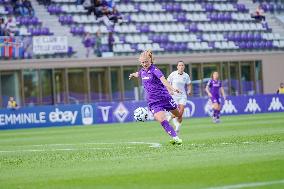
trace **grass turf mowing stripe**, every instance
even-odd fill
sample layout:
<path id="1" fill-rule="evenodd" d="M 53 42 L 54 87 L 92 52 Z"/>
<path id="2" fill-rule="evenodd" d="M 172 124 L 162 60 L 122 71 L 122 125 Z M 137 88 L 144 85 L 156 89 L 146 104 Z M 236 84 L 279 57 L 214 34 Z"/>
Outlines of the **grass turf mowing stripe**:
<path id="1" fill-rule="evenodd" d="M 224 186 L 216 187 L 212 187 L 206 189 L 232 189 L 247 188 L 263 186 L 277 185 L 282 184 L 280 185 L 284 184 L 284 180 L 276 180 L 278 181 L 274 181 L 260 182 L 248 183 L 244 183 L 233 185 Z"/>
<path id="2" fill-rule="evenodd" d="M 229 186 L 241 184 L 283 180 L 284 162 L 284 114 L 279 112 L 274 114 L 264 114 L 221 117 L 224 122 L 216 125 L 212 124 L 210 118 L 196 118 L 185 120 L 180 134 L 184 140 L 184 145 L 178 147 L 169 145 L 167 136 L 157 122 L 133 123 L 79 127 L 61 127 L 0 131 L 0 150 L 51 149 L 70 149 L 75 148 L 79 150 L 0 153 L 0 188 L 30 188 L 66 188 L 133 189 L 137 188 L 158 189 L 201 188 Z M 130 141 L 136 141 L 145 142 L 150 141 L 162 144 L 162 148 L 149 148 L 149 145 L 137 144 L 124 144 Z M 108 148 L 107 142 L 117 144 L 108 149 L 93 150 L 88 148 Z M 281 188 L 279 184 L 274 185 L 258 186 L 253 187 Z"/>

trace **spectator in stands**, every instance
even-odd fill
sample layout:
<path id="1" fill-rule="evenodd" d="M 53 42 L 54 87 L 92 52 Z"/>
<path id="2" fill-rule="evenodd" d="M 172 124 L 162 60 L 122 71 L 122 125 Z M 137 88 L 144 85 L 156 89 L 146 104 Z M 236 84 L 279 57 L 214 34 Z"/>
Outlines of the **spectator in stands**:
<path id="1" fill-rule="evenodd" d="M 113 7 L 112 11 L 109 16 L 109 20 L 110 20 L 115 24 L 122 21 L 123 17 L 121 15 L 115 7 Z"/>
<path id="2" fill-rule="evenodd" d="M 256 10 L 254 14 L 251 15 L 251 17 L 258 21 L 265 21 L 265 17 L 264 12 L 260 5 L 259 5 Z"/>
<path id="3" fill-rule="evenodd" d="M 14 11 L 17 15 L 24 16 L 28 14 L 28 11 L 25 7 L 22 0 L 18 0 L 15 5 L 14 7 Z"/>
<path id="4" fill-rule="evenodd" d="M 99 57 L 103 56 L 102 55 L 101 50 L 102 43 L 102 39 L 100 30 L 97 30 L 96 35 L 96 40 L 95 38 L 96 42 L 95 49 L 95 54 Z"/>
<path id="5" fill-rule="evenodd" d="M 84 8 L 88 11 L 87 14 L 90 15 L 94 10 L 94 0 L 85 0 L 83 4 Z"/>
<path id="6" fill-rule="evenodd" d="M 5 27 L 6 35 L 15 34 L 17 30 L 17 24 L 15 19 L 11 14 L 8 18 L 8 19 L 5 24 Z"/>
<path id="7" fill-rule="evenodd" d="M 41 4 L 44 4 L 46 6 L 50 5 L 51 1 L 52 0 L 39 0 L 37 1 Z"/>
<path id="8" fill-rule="evenodd" d="M 85 35 L 84 40 L 83 38 L 83 43 L 86 49 L 86 57 L 88 58 L 92 49 L 94 44 L 93 45 L 93 40 L 90 34 L 90 33 L 87 32 Z"/>
<path id="9" fill-rule="evenodd" d="M 29 16 L 34 16 L 34 10 L 30 1 L 28 0 L 23 0 L 23 4 L 24 6 L 25 12 L 27 12 Z"/>
<path id="10" fill-rule="evenodd" d="M 109 51 L 112 52 L 113 52 L 113 47 L 114 41 L 113 32 L 109 32 L 108 37 L 108 43 Z"/>
<path id="11" fill-rule="evenodd" d="M 5 34 L 5 23 L 4 18 L 1 17 L 0 20 L 0 36 L 5 36 L 6 32 Z"/>
<path id="12" fill-rule="evenodd" d="M 284 83 L 281 83 L 280 86 L 277 91 L 277 94 L 284 94 Z"/>
<path id="13" fill-rule="evenodd" d="M 106 15 L 108 10 L 107 11 L 106 5 L 108 5 L 103 2 L 104 1 L 99 0 L 95 0 L 95 5 L 94 3 L 95 10 L 94 8 L 94 13 L 97 18 L 102 17 L 104 15 Z"/>
<path id="14" fill-rule="evenodd" d="M 8 100 L 7 108 L 10 109 L 15 110 L 19 108 L 15 100 L 14 101 L 14 97 L 10 96 L 12 97 L 9 97 L 9 102 Z"/>
<path id="15" fill-rule="evenodd" d="M 76 5 L 82 5 L 84 1 L 85 0 L 76 0 Z"/>
<path id="16" fill-rule="evenodd" d="M 26 58 L 31 58 L 32 56 L 33 49 L 32 48 L 32 37 L 30 36 L 26 36 L 23 38 L 23 42 L 24 56 Z"/>

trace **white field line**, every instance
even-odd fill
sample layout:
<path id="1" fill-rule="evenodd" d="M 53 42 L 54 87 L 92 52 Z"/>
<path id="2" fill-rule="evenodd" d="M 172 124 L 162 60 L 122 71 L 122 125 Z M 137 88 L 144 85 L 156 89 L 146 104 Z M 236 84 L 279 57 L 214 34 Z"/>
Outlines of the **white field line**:
<path id="1" fill-rule="evenodd" d="M 206 189 L 232 189 L 249 188 L 263 186 L 267 186 L 279 184 L 284 184 L 284 180 L 278 180 L 274 181 L 260 182 L 245 183 L 233 185 L 222 186 L 216 187 L 210 187 Z"/>
<path id="2" fill-rule="evenodd" d="M 84 143 L 64 144 L 42 144 L 30 145 L 12 146 L 15 147 L 47 147 L 66 146 L 71 146 L 90 145 L 113 145 L 122 144 L 149 145 L 150 148 L 159 148 L 163 146 L 159 143 L 149 142 L 119 142 L 117 143 Z M 19 152 L 38 152 L 57 151 L 71 151 L 90 150 L 109 150 L 114 148 L 112 147 L 97 147 L 77 148 L 72 148 L 68 147 L 70 148 L 63 148 L 43 149 L 31 149 L 11 150 L 0 150 L 0 153 Z M 245 141 L 240 143 L 225 142 L 217 144 L 217 143 L 214 145 L 225 145 L 244 144 L 254 144 L 259 142 Z M 192 146 L 205 146 L 208 144 L 200 143 L 201 144 L 195 143 L 197 144 L 189 144 Z M 275 141 L 268 141 L 268 143 L 273 143 L 277 141 Z M 128 146 L 125 148 L 133 148 L 132 146 Z"/>
<path id="3" fill-rule="evenodd" d="M 120 142 L 116 143 L 85 143 L 67 144 L 41 144 L 31 145 L 13 146 L 14 147 L 46 147 L 65 146 L 71 146 L 90 145 L 109 145 L 126 144 L 145 145 L 149 145 L 150 148 L 158 148 L 162 146 L 160 143 L 146 142 Z M 30 149 L 12 150 L 0 150 L 0 153 L 20 152 L 37 152 L 56 151 L 73 151 L 86 150 L 84 149 L 91 150 L 106 150 L 113 149 L 113 147 L 104 147 L 86 148 L 72 148 L 68 147 L 70 148 L 62 148 L 44 149 Z M 128 146 L 126 147 L 128 148 L 132 148 L 134 147 Z"/>
<path id="4" fill-rule="evenodd" d="M 82 149 L 76 148 L 64 148 L 60 149 L 32 149 L 16 150 L 1 150 L 0 153 L 5 153 L 20 152 L 40 152 L 55 151 L 78 151 L 87 149 L 92 150 L 98 150 L 111 149 L 113 148 L 86 148 Z"/>

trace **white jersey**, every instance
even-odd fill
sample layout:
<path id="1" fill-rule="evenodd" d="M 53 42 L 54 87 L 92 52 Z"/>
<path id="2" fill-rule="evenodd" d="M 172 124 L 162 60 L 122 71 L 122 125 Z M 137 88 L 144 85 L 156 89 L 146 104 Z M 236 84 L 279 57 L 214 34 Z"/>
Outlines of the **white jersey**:
<path id="1" fill-rule="evenodd" d="M 188 74 L 184 72 L 183 73 L 181 76 L 178 72 L 179 71 L 174 71 L 169 75 L 167 79 L 170 84 L 176 89 L 177 89 L 182 92 L 180 93 L 174 93 L 174 96 L 178 97 L 182 97 L 181 96 L 186 98 L 187 94 L 187 92 L 185 90 L 185 86 L 186 86 L 191 83 L 191 80 Z"/>

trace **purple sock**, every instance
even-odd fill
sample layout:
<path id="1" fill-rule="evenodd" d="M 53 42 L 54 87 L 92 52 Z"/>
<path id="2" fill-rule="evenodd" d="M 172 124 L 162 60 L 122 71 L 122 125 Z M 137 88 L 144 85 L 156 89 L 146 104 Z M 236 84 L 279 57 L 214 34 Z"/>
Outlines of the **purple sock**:
<path id="1" fill-rule="evenodd" d="M 217 119 L 221 118 L 220 117 L 220 110 L 215 110 L 217 111 L 216 114 Z"/>
<path id="2" fill-rule="evenodd" d="M 213 117 L 217 117 L 218 113 L 217 114 L 218 110 L 214 109 Z"/>
<path id="3" fill-rule="evenodd" d="M 177 135 L 172 126 L 171 126 L 167 120 L 163 120 L 165 121 L 161 122 L 161 124 L 165 131 L 172 137 L 176 137 Z"/>

